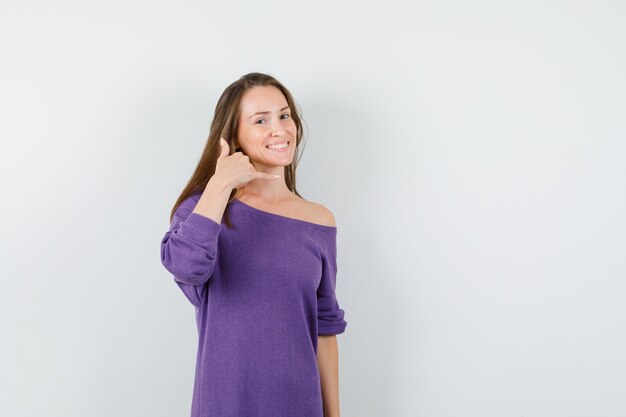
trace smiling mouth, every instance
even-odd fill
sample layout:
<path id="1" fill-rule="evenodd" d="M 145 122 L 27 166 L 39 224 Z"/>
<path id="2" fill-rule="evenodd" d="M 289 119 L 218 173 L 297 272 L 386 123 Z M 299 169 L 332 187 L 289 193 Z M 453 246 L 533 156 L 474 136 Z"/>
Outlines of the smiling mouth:
<path id="1" fill-rule="evenodd" d="M 267 145 L 266 148 L 275 151 L 284 151 L 289 148 L 290 141 L 286 141 L 278 145 Z"/>

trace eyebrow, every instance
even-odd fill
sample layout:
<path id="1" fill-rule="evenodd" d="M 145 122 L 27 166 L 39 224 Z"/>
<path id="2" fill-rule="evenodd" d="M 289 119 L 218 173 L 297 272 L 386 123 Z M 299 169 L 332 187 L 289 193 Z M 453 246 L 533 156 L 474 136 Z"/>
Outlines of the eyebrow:
<path id="1" fill-rule="evenodd" d="M 249 119 L 250 119 L 257 115 L 262 114 L 268 114 L 271 112 L 269 111 L 263 111 L 261 112 L 257 112 L 252 115 L 251 115 Z M 282 111 L 290 108 L 289 107 L 289 106 L 287 106 L 281 109 L 279 110 Z"/>

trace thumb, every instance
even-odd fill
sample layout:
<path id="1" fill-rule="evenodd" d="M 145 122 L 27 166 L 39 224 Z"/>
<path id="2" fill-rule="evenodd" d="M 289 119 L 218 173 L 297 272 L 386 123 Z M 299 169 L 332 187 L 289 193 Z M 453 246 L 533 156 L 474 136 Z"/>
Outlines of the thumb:
<path id="1" fill-rule="evenodd" d="M 230 151 L 229 146 L 225 139 L 222 137 L 220 137 L 220 142 L 221 150 L 218 160 L 228 156 Z"/>

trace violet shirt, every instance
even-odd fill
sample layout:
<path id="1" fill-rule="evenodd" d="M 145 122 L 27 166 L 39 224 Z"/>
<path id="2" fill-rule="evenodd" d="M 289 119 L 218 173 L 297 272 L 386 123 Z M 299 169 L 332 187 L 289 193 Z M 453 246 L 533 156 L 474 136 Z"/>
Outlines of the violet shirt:
<path id="1" fill-rule="evenodd" d="M 319 336 L 343 333 L 347 325 L 335 294 L 337 266 L 336 257 L 336 228 L 266 212 L 236 200 L 226 205 L 235 228 L 231 229 L 193 211 L 202 194 L 198 193 L 186 199 L 177 209 L 169 229 L 161 241 L 161 261 L 194 308 L 199 336 L 191 411 L 191 417 L 324 417 L 319 372 L 316 355 Z"/>

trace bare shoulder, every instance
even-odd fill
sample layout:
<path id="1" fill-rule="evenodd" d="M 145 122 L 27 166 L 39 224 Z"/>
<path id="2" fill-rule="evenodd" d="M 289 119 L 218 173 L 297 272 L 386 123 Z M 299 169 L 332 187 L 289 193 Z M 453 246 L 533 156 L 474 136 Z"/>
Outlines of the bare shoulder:
<path id="1" fill-rule="evenodd" d="M 309 217 L 311 222 L 319 224 L 326 226 L 336 227 L 336 222 L 335 217 L 331 210 L 325 206 L 321 204 L 305 200 L 302 200 L 302 204 L 306 207 L 307 217 Z"/>

